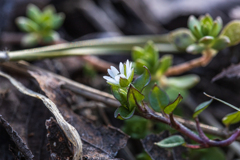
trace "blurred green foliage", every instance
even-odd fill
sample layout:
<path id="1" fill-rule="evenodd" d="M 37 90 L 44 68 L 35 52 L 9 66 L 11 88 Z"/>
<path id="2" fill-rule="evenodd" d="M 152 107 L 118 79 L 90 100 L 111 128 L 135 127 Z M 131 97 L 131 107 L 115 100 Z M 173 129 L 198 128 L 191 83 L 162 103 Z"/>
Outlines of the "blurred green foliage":
<path id="1" fill-rule="evenodd" d="M 27 17 L 19 17 L 16 19 L 16 23 L 19 28 L 23 31 L 28 33 L 23 37 L 22 41 L 22 45 L 27 46 L 35 46 L 38 44 L 47 44 L 52 43 L 59 40 L 60 39 L 59 35 L 55 30 L 59 28 L 63 23 L 65 16 L 63 13 L 56 13 L 54 6 L 50 5 L 45 7 L 42 11 L 36 6 L 32 4 L 27 5 L 27 9 L 26 13 Z"/>
<path id="2" fill-rule="evenodd" d="M 230 46 L 238 44 L 240 41 L 240 37 L 238 33 L 240 29 L 240 21 L 232 21 L 223 28 L 223 23 L 221 17 L 217 17 L 214 21 L 213 18 L 208 14 L 204 15 L 206 16 L 200 16 L 198 20 L 195 16 L 190 16 L 188 20 L 188 28 L 190 29 L 181 28 L 176 30 L 172 32 L 171 33 L 169 37 L 170 41 L 180 50 L 186 51 L 193 54 L 202 53 L 204 54 L 206 51 L 210 51 L 213 57 L 218 51 Z M 220 33 L 221 29 L 223 31 Z"/>

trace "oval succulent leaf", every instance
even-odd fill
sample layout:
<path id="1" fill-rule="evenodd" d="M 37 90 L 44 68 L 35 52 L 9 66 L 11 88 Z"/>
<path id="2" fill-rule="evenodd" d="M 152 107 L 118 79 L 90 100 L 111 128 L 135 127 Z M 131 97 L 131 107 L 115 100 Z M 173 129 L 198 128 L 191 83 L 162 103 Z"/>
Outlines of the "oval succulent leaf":
<path id="1" fill-rule="evenodd" d="M 168 105 L 164 108 L 164 112 L 167 114 L 168 114 L 172 113 L 181 101 L 182 101 L 183 97 L 179 94 L 177 98 L 176 98 L 174 102 Z"/>
<path id="2" fill-rule="evenodd" d="M 194 54 L 201 53 L 205 48 L 206 47 L 202 44 L 193 44 L 189 46 L 188 46 L 186 50 L 189 54 L 190 53 Z"/>
<path id="3" fill-rule="evenodd" d="M 135 108 L 132 109 L 134 110 L 129 110 L 126 108 L 122 106 L 120 106 L 120 107 L 116 109 L 114 113 L 114 117 L 119 119 L 122 120 L 128 119 L 132 117 L 135 111 Z"/>
<path id="4" fill-rule="evenodd" d="M 52 30 L 53 31 L 48 32 L 44 37 L 43 35 L 43 42 L 48 43 L 50 43 L 54 41 L 58 41 L 60 38 L 59 34 L 56 32 Z"/>
<path id="5" fill-rule="evenodd" d="M 195 26 L 199 29 L 200 29 L 200 23 L 196 17 L 192 15 L 191 15 L 188 20 L 188 27 L 193 33 L 194 29 L 194 25 Z"/>
<path id="6" fill-rule="evenodd" d="M 136 78 L 133 83 L 134 87 L 141 92 L 142 92 L 142 91 L 149 83 L 151 79 L 151 75 L 147 67 L 144 66 L 144 70 L 143 74 Z"/>
<path id="7" fill-rule="evenodd" d="M 29 33 L 25 35 L 24 36 L 21 41 L 21 43 L 23 46 L 32 47 L 37 45 L 38 43 L 39 38 L 38 34 L 34 33 Z"/>
<path id="8" fill-rule="evenodd" d="M 181 28 L 171 32 L 169 38 L 171 43 L 172 43 L 180 50 L 184 50 L 190 45 L 194 43 L 195 43 L 196 39 L 195 38 L 190 31 L 190 30 L 183 28 Z"/>
<path id="9" fill-rule="evenodd" d="M 203 43 L 203 44 L 207 45 L 213 42 L 214 38 L 215 37 L 210 36 L 206 36 L 202 38 L 199 40 L 199 43 Z"/>
<path id="10" fill-rule="evenodd" d="M 240 111 L 236 111 L 238 112 L 231 113 L 225 116 L 222 120 L 223 123 L 227 126 L 232 125 L 230 124 L 234 124 L 240 122 Z"/>
<path id="11" fill-rule="evenodd" d="M 39 8 L 35 5 L 34 4 L 30 4 L 27 6 L 27 10 L 26 13 L 29 18 L 34 21 L 38 23 L 41 22 L 39 21 L 41 16 L 41 12 Z"/>
<path id="12" fill-rule="evenodd" d="M 162 90 L 159 86 L 155 84 L 153 88 L 152 89 L 151 93 L 149 95 L 149 101 L 151 106 L 155 111 L 159 112 L 165 108 L 169 103 L 169 98 L 165 91 Z"/>
<path id="13" fill-rule="evenodd" d="M 26 32 L 31 32 L 38 31 L 39 28 L 37 24 L 33 21 L 27 18 L 23 17 L 18 17 L 16 20 L 16 22 L 20 29 Z"/>
<path id="14" fill-rule="evenodd" d="M 170 86 L 177 87 L 175 88 L 187 89 L 191 88 L 197 84 L 200 80 L 200 77 L 196 75 L 192 74 L 188 75 L 186 75 L 178 77 L 171 77 L 167 79 L 167 84 Z"/>
<path id="15" fill-rule="evenodd" d="M 209 97 L 222 103 L 238 111 L 240 111 L 240 109 L 233 105 L 229 103 L 217 98 L 207 94 L 204 92 L 205 95 Z"/>
<path id="16" fill-rule="evenodd" d="M 154 144 L 160 147 L 165 148 L 171 148 L 179 146 L 185 143 L 185 141 L 183 137 L 179 135 L 176 135 L 172 136 L 162 140 L 162 141 L 155 143 Z"/>
<path id="17" fill-rule="evenodd" d="M 62 25 L 65 18 L 65 14 L 64 13 L 60 13 L 56 15 L 54 15 L 54 18 L 52 20 L 52 29 L 57 29 Z"/>
<path id="18" fill-rule="evenodd" d="M 222 24 L 223 25 L 221 17 L 217 17 L 213 24 L 212 28 L 209 34 L 209 35 L 214 37 L 218 36 L 218 35 L 222 28 Z"/>
<path id="19" fill-rule="evenodd" d="M 221 36 L 226 36 L 230 39 L 230 43 L 229 46 L 235 45 L 239 43 L 240 41 L 240 21 L 238 20 L 234 20 L 236 21 L 232 21 L 225 26 L 220 35 Z"/>
<path id="20" fill-rule="evenodd" d="M 194 118 L 195 118 L 203 111 L 210 105 L 213 100 L 213 99 L 208 100 L 210 101 L 206 101 L 198 105 L 194 112 L 193 117 Z"/>
<path id="21" fill-rule="evenodd" d="M 212 48 L 219 51 L 220 50 L 224 49 L 224 48 L 228 47 L 229 43 L 230 43 L 230 39 L 226 36 L 222 36 L 220 37 L 215 39 L 211 45 L 211 49 Z"/>

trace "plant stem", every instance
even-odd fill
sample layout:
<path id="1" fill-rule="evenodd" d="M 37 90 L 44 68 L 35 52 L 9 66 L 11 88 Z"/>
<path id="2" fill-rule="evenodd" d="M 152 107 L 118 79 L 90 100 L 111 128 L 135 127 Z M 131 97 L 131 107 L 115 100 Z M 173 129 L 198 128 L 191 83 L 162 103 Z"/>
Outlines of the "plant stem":
<path id="1" fill-rule="evenodd" d="M 10 61 L 23 60 L 33 60 L 47 58 L 51 58 L 67 56 L 91 55 L 99 55 L 114 54 L 118 52 L 122 53 L 131 51 L 133 46 L 142 46 L 149 40 L 153 40 L 156 44 L 156 48 L 161 52 L 179 52 L 173 45 L 169 43 L 168 38 L 168 34 L 164 35 L 142 36 L 115 37 L 111 38 L 99 39 L 87 40 L 76 42 L 67 43 L 59 44 L 43 47 L 36 48 L 17 51 L 8 52 L 9 59 Z"/>
<path id="2" fill-rule="evenodd" d="M 205 66 L 212 60 L 213 56 L 212 52 L 211 50 L 207 50 L 202 56 L 202 57 L 195 59 L 192 60 L 169 68 L 165 74 L 167 76 L 179 75 L 192 69 L 195 68 L 202 66 Z"/>
<path id="3" fill-rule="evenodd" d="M 200 126 L 199 119 L 197 118 L 195 118 L 197 130 L 201 139 L 203 140 L 204 145 L 207 145 L 207 142 L 209 142 L 209 139 L 208 138 L 204 133 Z"/>

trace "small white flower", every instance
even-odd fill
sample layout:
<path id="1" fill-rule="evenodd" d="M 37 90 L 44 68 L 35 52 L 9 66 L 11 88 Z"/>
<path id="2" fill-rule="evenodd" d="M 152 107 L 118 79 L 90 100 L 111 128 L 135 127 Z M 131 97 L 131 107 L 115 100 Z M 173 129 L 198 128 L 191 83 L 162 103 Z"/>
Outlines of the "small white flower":
<path id="1" fill-rule="evenodd" d="M 128 59 L 126 62 L 126 64 L 124 64 L 121 62 L 120 61 L 119 67 L 119 71 L 113 66 L 109 67 L 112 69 L 108 69 L 108 72 L 110 76 L 111 77 L 107 76 L 103 76 L 103 78 L 107 80 L 108 83 L 116 85 L 120 85 L 119 83 L 120 77 L 125 79 L 129 79 L 127 80 L 132 81 L 133 75 L 132 76 L 133 72 L 132 63 L 131 61 L 130 63 Z"/>

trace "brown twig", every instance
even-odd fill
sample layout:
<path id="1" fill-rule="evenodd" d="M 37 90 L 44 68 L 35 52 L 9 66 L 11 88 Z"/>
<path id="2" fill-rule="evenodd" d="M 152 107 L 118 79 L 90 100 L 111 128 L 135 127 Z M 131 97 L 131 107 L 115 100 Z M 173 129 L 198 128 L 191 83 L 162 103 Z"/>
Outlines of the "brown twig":
<path id="1" fill-rule="evenodd" d="M 194 68 L 201 67 L 202 65 L 202 67 L 207 65 L 212 60 L 213 56 L 211 52 L 212 51 L 206 51 L 202 56 L 202 57 L 195 59 L 192 60 L 169 68 L 165 74 L 167 76 L 179 75 L 190 70 Z"/>

